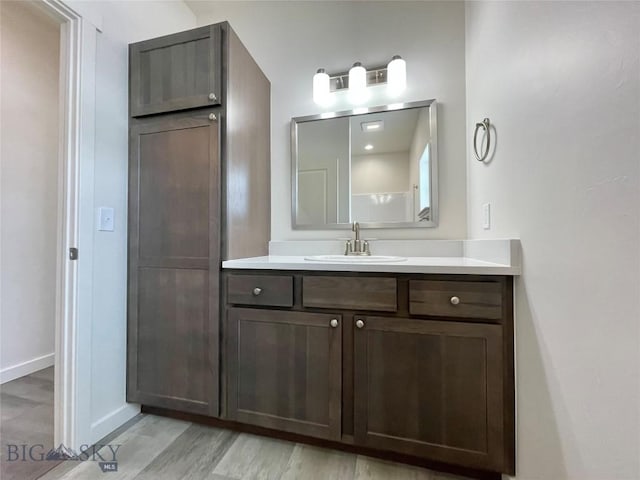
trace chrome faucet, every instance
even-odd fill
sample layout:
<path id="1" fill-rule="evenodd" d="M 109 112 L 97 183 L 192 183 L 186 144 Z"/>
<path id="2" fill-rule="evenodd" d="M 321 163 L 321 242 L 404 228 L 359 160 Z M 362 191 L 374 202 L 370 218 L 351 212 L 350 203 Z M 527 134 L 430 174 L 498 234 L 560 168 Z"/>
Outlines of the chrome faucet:
<path id="1" fill-rule="evenodd" d="M 360 235 L 360 226 L 358 222 L 354 222 L 352 225 L 352 231 L 355 232 L 355 240 L 347 240 L 345 247 L 345 255 L 366 256 L 371 255 L 369 244 L 366 240 L 361 240 Z"/>

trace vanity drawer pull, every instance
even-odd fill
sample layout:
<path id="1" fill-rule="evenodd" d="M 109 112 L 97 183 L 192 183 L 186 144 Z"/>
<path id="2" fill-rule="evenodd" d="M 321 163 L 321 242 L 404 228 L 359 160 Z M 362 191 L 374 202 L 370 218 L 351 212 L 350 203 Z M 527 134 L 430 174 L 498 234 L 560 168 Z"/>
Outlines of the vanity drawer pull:
<path id="1" fill-rule="evenodd" d="M 293 277 L 289 275 L 255 275 L 229 274 L 227 278 L 227 303 L 239 305 L 273 306 L 288 307 L 293 306 Z"/>
<path id="2" fill-rule="evenodd" d="M 411 280 L 409 284 L 409 313 L 413 315 L 467 319 L 480 319 L 493 322 L 502 320 L 503 311 L 503 300 L 502 283 L 489 281 Z"/>
<path id="3" fill-rule="evenodd" d="M 330 322 L 330 326 L 333 328 L 337 328 L 339 324 L 338 320 L 336 319 L 332 319 Z"/>

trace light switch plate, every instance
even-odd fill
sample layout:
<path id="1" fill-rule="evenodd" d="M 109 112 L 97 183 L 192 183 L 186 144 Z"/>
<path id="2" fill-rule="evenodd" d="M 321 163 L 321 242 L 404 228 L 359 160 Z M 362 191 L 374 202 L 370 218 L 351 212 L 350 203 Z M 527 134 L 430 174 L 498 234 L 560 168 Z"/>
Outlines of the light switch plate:
<path id="1" fill-rule="evenodd" d="M 114 208 L 110 207 L 100 207 L 98 210 L 98 231 L 114 231 Z"/>
<path id="2" fill-rule="evenodd" d="M 490 203 L 486 203 L 482 205 L 483 221 L 483 228 L 486 230 L 490 229 L 491 225 L 491 220 Z"/>

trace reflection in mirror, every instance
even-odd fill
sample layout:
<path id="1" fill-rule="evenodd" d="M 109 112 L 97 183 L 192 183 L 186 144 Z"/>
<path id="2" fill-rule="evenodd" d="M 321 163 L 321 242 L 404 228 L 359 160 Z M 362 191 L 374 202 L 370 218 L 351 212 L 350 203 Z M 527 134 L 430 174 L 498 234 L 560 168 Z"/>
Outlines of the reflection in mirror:
<path id="1" fill-rule="evenodd" d="M 298 222 L 305 224 L 349 223 L 350 219 L 349 204 L 349 136 L 349 118 L 345 117 L 322 121 L 301 123 L 298 130 L 299 139 L 298 184 L 299 193 L 298 202 Z"/>
<path id="2" fill-rule="evenodd" d="M 437 213 L 436 154 L 436 103 L 432 100 L 405 104 L 400 108 L 382 107 L 367 109 L 367 113 L 344 112 L 339 114 L 297 118 L 292 120 L 293 184 L 293 228 L 325 229 L 330 228 L 345 228 L 350 222 L 357 221 L 370 228 L 435 226 Z"/>

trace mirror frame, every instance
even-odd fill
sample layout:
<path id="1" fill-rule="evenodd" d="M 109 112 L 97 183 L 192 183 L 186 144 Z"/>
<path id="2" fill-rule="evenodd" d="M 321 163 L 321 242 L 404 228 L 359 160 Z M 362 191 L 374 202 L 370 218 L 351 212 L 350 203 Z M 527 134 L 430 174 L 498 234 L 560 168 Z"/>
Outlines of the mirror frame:
<path id="1" fill-rule="evenodd" d="M 429 107 L 429 122 L 431 134 L 431 144 L 432 160 L 430 164 L 430 172 L 431 220 L 422 222 L 364 222 L 360 223 L 361 228 L 372 229 L 411 228 L 430 228 L 437 227 L 439 211 L 438 204 L 438 171 L 437 124 L 437 103 L 435 99 L 430 100 L 392 104 L 373 107 L 363 107 L 337 112 L 332 112 L 292 118 L 290 131 L 291 139 L 291 224 L 293 230 L 336 230 L 351 229 L 351 223 L 336 223 L 320 225 L 297 225 L 298 173 L 298 123 L 342 117 L 349 117 L 384 112 Z"/>

